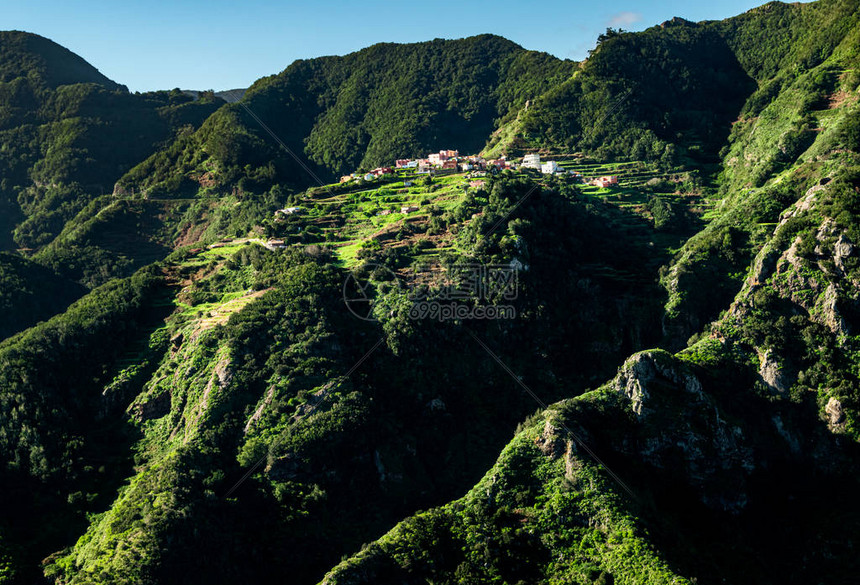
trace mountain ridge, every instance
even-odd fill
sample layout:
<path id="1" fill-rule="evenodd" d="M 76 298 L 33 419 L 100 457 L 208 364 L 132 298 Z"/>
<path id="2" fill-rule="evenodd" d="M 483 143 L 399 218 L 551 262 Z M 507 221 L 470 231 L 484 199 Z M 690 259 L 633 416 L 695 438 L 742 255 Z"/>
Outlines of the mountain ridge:
<path id="1" fill-rule="evenodd" d="M 608 30 L 586 63 L 562 62 L 495 37 L 376 47 L 347 56 L 301 61 L 255 83 L 238 104 L 200 103 L 169 92 L 149 96 L 160 115 L 200 108 L 183 127 L 115 179 L 112 193 L 86 197 L 27 261 L 0 259 L 0 276 L 27 294 L 0 296 L 0 311 L 39 303 L 32 282 L 84 282 L 92 289 L 65 311 L 69 298 L 37 307 L 42 324 L 19 323 L 0 346 L 0 484 L 15 497 L 0 503 L 0 582 L 110 583 L 282 582 L 315 583 L 767 583 L 852 582 L 857 572 L 860 350 L 860 26 L 857 0 L 822 0 L 809 4 L 771 3 L 725 21 L 694 23 L 677 19 L 635 34 Z M 557 175 L 524 168 L 444 169 L 422 176 L 406 170 L 318 186 L 271 140 L 243 103 L 325 178 L 456 145 L 447 125 L 469 114 L 470 148 L 539 153 L 561 167 Z M 417 301 L 449 303 L 452 282 L 469 292 L 458 307 L 515 310 L 515 319 L 421 319 Z M 468 289 L 475 265 L 515 271 L 515 298 Z M 356 319 L 343 303 L 351 281 L 374 297 L 370 319 Z M 92 90 L 78 84 L 82 100 L 61 111 L 80 112 Z M 601 176 L 616 176 L 617 185 L 588 184 Z M 45 103 L 69 104 L 51 93 Z"/>

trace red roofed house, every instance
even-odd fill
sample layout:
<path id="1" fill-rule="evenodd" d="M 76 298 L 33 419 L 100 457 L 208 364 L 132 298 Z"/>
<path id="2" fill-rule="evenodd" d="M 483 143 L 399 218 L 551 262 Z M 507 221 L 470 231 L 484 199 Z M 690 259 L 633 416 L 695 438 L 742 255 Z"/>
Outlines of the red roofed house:
<path id="1" fill-rule="evenodd" d="M 614 185 L 618 185 L 618 180 L 617 176 L 604 176 L 598 178 L 593 181 L 593 184 L 599 187 L 604 188 Z"/>

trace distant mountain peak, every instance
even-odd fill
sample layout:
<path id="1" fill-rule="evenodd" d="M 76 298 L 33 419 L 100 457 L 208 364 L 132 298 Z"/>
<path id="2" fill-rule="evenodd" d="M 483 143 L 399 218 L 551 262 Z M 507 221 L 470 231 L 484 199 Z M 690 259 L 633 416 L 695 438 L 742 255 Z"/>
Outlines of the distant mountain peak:
<path id="1" fill-rule="evenodd" d="M 695 26 L 698 24 L 694 22 L 677 16 L 669 20 L 663 22 L 660 26 L 662 28 L 666 28 L 676 26 Z"/>
<path id="2" fill-rule="evenodd" d="M 19 77 L 24 77 L 34 72 L 43 83 L 49 87 L 79 83 L 96 83 L 112 89 L 128 89 L 108 78 L 80 56 L 49 39 L 33 33 L 14 30 L 12 31 L 0 31 L 0 82 L 7 82 Z"/>

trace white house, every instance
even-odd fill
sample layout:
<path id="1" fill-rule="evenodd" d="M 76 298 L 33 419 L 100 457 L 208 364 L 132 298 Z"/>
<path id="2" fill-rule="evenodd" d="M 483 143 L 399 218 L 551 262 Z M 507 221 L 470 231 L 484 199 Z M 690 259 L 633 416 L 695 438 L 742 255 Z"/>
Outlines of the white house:
<path id="1" fill-rule="evenodd" d="M 521 166 L 527 168 L 533 168 L 541 171 L 541 163 L 539 154 L 533 153 L 535 154 L 528 154 L 524 156 Z"/>
<path id="2" fill-rule="evenodd" d="M 553 174 L 558 172 L 562 172 L 563 170 L 556 161 L 548 161 L 540 165 L 542 174 Z"/>

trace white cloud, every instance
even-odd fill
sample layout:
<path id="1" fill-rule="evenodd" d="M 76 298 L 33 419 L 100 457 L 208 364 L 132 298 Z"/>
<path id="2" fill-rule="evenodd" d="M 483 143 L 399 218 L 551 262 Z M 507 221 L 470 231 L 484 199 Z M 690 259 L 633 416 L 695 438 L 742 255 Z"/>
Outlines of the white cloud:
<path id="1" fill-rule="evenodd" d="M 622 11 L 611 16 L 607 23 L 608 26 L 613 27 L 620 27 L 629 26 L 642 20 L 642 14 L 637 12 L 627 11 Z"/>

